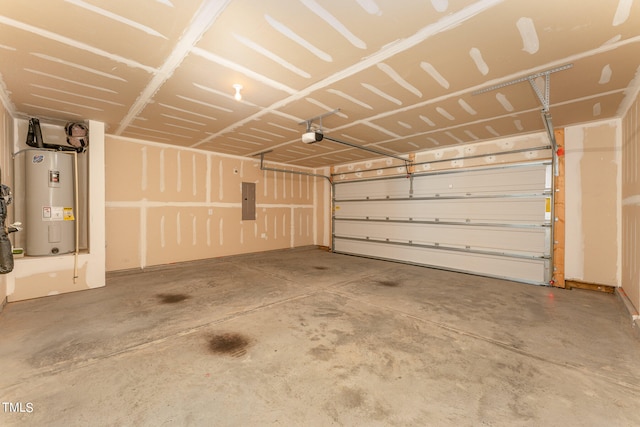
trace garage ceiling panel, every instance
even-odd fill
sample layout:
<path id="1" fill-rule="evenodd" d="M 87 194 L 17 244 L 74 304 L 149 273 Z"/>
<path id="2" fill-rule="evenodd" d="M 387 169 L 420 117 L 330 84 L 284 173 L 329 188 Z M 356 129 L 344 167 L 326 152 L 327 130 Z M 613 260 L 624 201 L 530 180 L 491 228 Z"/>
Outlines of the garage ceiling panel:
<path id="1" fill-rule="evenodd" d="M 459 1 L 371 0 L 351 2 L 324 0 L 209 0 L 161 1 L 35 0 L 28 2 L 7 0 L 0 11 L 0 99 L 13 117 L 36 117 L 53 124 L 92 119 L 105 122 L 107 133 L 232 154 L 252 153 L 251 149 L 271 149 L 285 163 L 301 166 L 329 166 L 347 159 L 379 157 L 324 141 L 317 147 L 300 148 L 294 141 L 305 129 L 297 123 L 339 108 L 340 112 L 322 120 L 325 131 L 357 143 L 384 147 L 405 154 L 437 144 L 452 145 L 542 130 L 539 114 L 540 104 L 527 82 L 474 96 L 475 91 L 570 63 L 574 67 L 551 75 L 551 114 L 557 126 L 622 116 L 640 88 L 636 75 L 640 67 L 640 1 L 558 0 L 469 0 Z M 291 130 L 291 138 L 265 137 L 252 125 L 277 116 L 285 119 L 281 126 Z M 241 103 L 232 99 L 236 82 L 243 86 Z"/>

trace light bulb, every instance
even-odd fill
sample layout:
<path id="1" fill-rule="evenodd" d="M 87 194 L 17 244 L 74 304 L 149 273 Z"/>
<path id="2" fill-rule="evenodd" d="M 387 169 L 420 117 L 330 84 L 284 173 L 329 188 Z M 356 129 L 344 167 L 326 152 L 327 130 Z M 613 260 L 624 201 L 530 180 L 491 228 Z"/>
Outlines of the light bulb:
<path id="1" fill-rule="evenodd" d="M 243 87 L 241 84 L 234 84 L 233 87 L 235 89 L 235 93 L 234 98 L 238 101 L 240 101 L 242 98 L 240 91 Z"/>

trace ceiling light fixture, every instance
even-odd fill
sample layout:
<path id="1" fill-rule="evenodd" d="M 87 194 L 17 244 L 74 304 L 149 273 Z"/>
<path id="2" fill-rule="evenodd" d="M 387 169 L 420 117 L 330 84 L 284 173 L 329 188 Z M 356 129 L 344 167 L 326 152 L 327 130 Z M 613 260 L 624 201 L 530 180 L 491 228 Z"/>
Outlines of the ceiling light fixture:
<path id="1" fill-rule="evenodd" d="M 242 95 L 240 92 L 243 87 L 241 84 L 233 84 L 233 88 L 235 89 L 235 93 L 234 97 L 237 101 L 241 101 L 242 97 Z"/>

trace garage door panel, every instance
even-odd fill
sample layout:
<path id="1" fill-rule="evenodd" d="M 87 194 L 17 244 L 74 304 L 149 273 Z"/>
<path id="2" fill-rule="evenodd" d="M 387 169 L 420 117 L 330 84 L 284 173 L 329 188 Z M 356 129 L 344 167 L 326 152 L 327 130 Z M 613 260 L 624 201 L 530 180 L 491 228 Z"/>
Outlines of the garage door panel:
<path id="1" fill-rule="evenodd" d="M 542 165 L 534 169 L 525 168 L 513 169 L 504 169 L 499 176 L 495 171 L 484 171 L 470 172 L 462 175 L 458 173 L 435 175 L 427 180 L 414 178 L 413 189 L 413 197 L 433 196 L 437 194 L 441 196 L 466 195 L 503 195 L 529 193 L 533 194 L 542 193 L 547 189 L 548 184 L 545 179 L 546 165 Z"/>
<path id="2" fill-rule="evenodd" d="M 409 178 L 404 176 L 367 179 L 360 181 L 334 183 L 333 250 L 339 252 L 424 265 L 539 284 L 547 284 L 551 276 L 552 197 L 551 190 L 552 177 L 550 162 L 495 166 L 478 169 L 462 169 L 416 174 Z"/>
<path id="3" fill-rule="evenodd" d="M 336 214 L 336 219 L 342 218 L 399 219 L 429 221 L 449 221 L 490 222 L 541 223 L 545 222 L 546 204 L 546 197 L 528 198 L 522 198 L 480 199 L 462 199 L 412 200 L 389 200 L 361 202 L 336 202 L 335 208 Z"/>
<path id="4" fill-rule="evenodd" d="M 479 196 L 520 194 L 524 193 L 539 194 L 549 190 L 550 183 L 546 176 L 550 165 L 541 164 L 534 167 L 512 168 L 504 168 L 499 175 L 493 170 L 469 171 L 461 175 L 458 171 L 429 175 L 427 179 L 422 179 L 423 175 L 418 174 L 414 175 L 413 180 L 406 178 L 392 178 L 376 180 L 344 183 L 337 183 L 335 200 L 358 200 L 415 197 L 456 196 L 479 195 Z"/>
<path id="5" fill-rule="evenodd" d="M 437 246 L 484 251 L 503 252 L 533 256 L 542 256 L 549 253 L 548 240 L 548 229 L 544 227 L 530 228 L 488 227 L 480 227 L 454 226 L 431 224 L 409 224 L 388 222 L 382 223 L 351 221 L 340 221 L 335 224 L 335 238 L 351 238 L 366 239 L 404 243 L 410 243 L 420 245 Z"/>
<path id="6" fill-rule="evenodd" d="M 512 280 L 516 278 L 520 281 L 534 284 L 538 284 L 548 268 L 548 260 L 543 259 L 533 260 L 474 254 L 475 253 L 456 252 L 407 246 L 398 246 L 380 243 L 345 240 L 336 240 L 335 252 L 410 263 L 418 265 L 442 268 L 450 270 L 503 278 Z"/>
<path id="7" fill-rule="evenodd" d="M 411 189 L 409 179 L 395 179 L 383 179 L 375 181 L 371 181 L 349 182 L 348 185 L 336 185 L 334 197 L 338 200 L 367 199 L 383 199 L 387 197 L 396 198 L 408 197 Z"/>

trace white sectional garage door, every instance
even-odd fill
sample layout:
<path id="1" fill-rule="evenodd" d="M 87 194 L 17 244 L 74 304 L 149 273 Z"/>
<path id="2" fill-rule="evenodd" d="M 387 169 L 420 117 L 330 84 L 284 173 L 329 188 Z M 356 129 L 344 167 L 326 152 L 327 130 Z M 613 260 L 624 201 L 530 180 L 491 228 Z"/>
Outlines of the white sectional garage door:
<path id="1" fill-rule="evenodd" d="M 334 252 L 402 262 L 513 280 L 533 284 L 548 284 L 551 278 L 551 185 L 551 165 L 548 161 L 477 169 L 465 169 L 418 174 L 406 177 L 381 178 L 339 182 L 334 184 L 333 246 Z"/>

